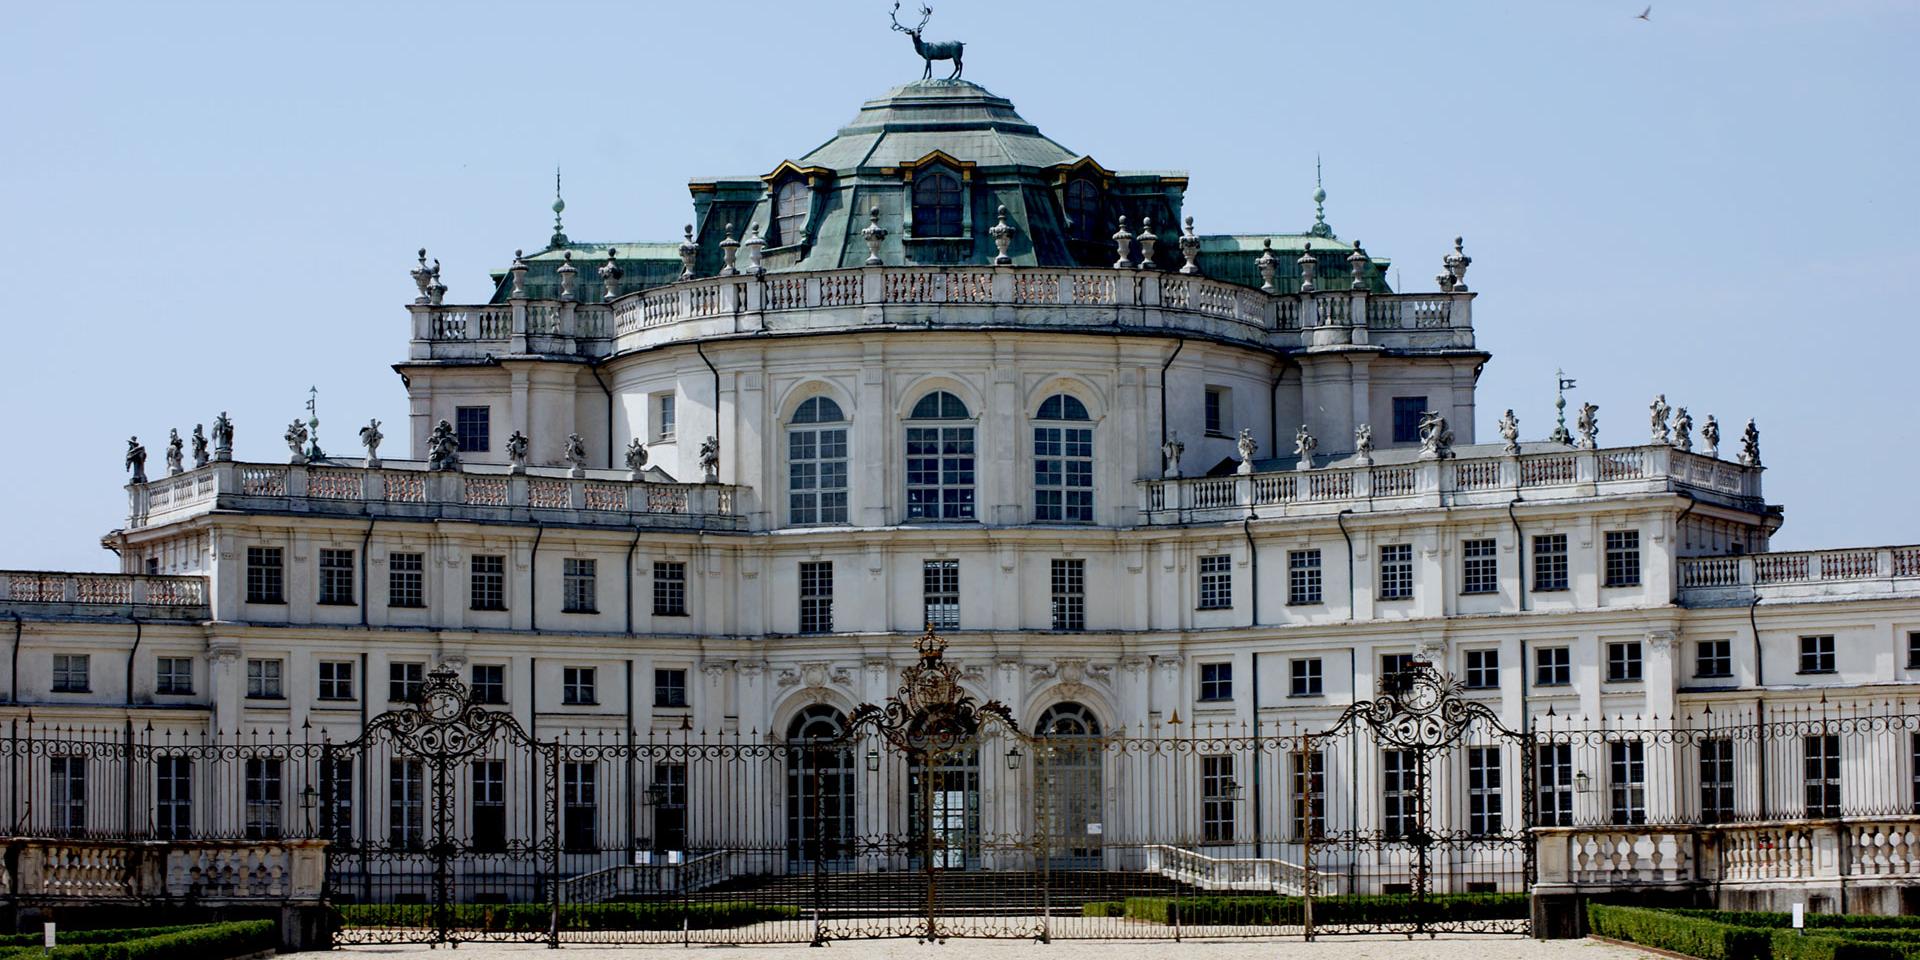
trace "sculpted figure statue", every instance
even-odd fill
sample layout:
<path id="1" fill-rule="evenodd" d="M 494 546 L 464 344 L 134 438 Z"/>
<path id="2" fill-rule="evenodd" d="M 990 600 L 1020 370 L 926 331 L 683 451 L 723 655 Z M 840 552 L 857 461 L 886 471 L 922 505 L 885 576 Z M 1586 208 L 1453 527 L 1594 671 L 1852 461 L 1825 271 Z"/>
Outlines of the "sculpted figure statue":
<path id="1" fill-rule="evenodd" d="M 212 435 L 215 461 L 230 461 L 232 457 L 233 436 L 234 432 L 233 425 L 226 412 L 222 411 L 213 422 Z"/>
<path id="2" fill-rule="evenodd" d="M 1504 452 L 1508 455 L 1517 455 L 1520 451 L 1518 435 L 1518 420 L 1513 410 L 1508 408 L 1498 422 L 1497 427 L 1505 443 Z"/>
<path id="3" fill-rule="evenodd" d="M 1253 474 L 1253 459 L 1258 449 L 1258 443 L 1253 439 L 1250 429 L 1242 428 L 1239 432 L 1236 447 L 1240 462 L 1237 472 L 1241 474 Z"/>
<path id="4" fill-rule="evenodd" d="M 710 483 L 718 483 L 720 449 L 717 437 L 710 435 L 703 440 L 699 450 L 699 464 L 704 478 L 703 482 Z"/>
<path id="5" fill-rule="evenodd" d="M 209 462 L 208 441 L 201 424 L 196 424 L 191 436 L 193 462 L 196 468 L 205 466 Z"/>
<path id="6" fill-rule="evenodd" d="M 1744 465 L 1757 467 L 1762 465 L 1759 444 L 1759 434 L 1754 419 L 1749 419 L 1742 436 L 1741 449 L 1738 459 Z"/>
<path id="7" fill-rule="evenodd" d="M 564 454 L 565 458 L 570 466 L 569 475 L 576 478 L 584 477 L 587 460 L 587 453 L 583 439 L 578 433 L 572 433 L 568 436 Z"/>
<path id="8" fill-rule="evenodd" d="M 1721 432 L 1714 415 L 1709 414 L 1701 430 L 1701 434 L 1704 446 L 1703 453 L 1709 457 L 1717 458 Z"/>
<path id="9" fill-rule="evenodd" d="M 1168 438 L 1163 444 L 1161 450 L 1163 457 L 1163 476 L 1169 478 L 1176 478 L 1180 476 L 1180 461 L 1184 453 L 1184 443 L 1179 440 L 1176 432 L 1170 434 Z"/>
<path id="10" fill-rule="evenodd" d="M 290 463 L 297 465 L 307 463 L 306 448 L 309 437 L 308 428 L 304 422 L 296 419 L 290 425 L 285 434 L 284 438 L 292 453 Z"/>
<path id="11" fill-rule="evenodd" d="M 634 437 L 626 449 L 625 460 L 629 473 L 629 479 L 635 481 L 641 481 L 649 458 L 648 451 L 640 438 Z"/>
<path id="12" fill-rule="evenodd" d="M 378 447 L 385 437 L 379 428 L 381 422 L 377 419 L 371 419 L 368 425 L 360 428 L 359 435 L 363 444 L 367 450 L 367 468 L 378 468 L 381 463 L 378 453 Z"/>
<path id="13" fill-rule="evenodd" d="M 1693 421 L 1686 407 L 1676 408 L 1673 426 L 1673 436 L 1672 443 L 1674 447 L 1684 452 L 1691 450 L 1692 444 L 1691 433 Z"/>
<path id="14" fill-rule="evenodd" d="M 510 463 L 510 474 L 524 474 L 526 469 L 528 460 L 529 440 L 524 434 L 516 429 L 507 440 L 506 449 Z"/>
<path id="15" fill-rule="evenodd" d="M 459 470 L 459 444 L 452 425 L 446 419 L 440 419 L 432 429 L 428 443 L 428 467 L 430 471 Z"/>
<path id="16" fill-rule="evenodd" d="M 1650 406 L 1650 423 L 1651 429 L 1650 442 L 1654 444 L 1668 444 L 1671 440 L 1668 419 L 1670 409 L 1664 398 L 1664 394 L 1657 394 Z"/>
<path id="17" fill-rule="evenodd" d="M 1595 449 L 1597 445 L 1597 405 L 1587 402 L 1580 406 L 1576 422 L 1576 430 L 1579 436 L 1576 446 L 1583 449 Z"/>
<path id="18" fill-rule="evenodd" d="M 147 451 L 139 442 L 136 437 L 130 437 L 125 456 L 125 468 L 132 472 L 131 483 L 145 484 L 148 478 L 145 473 L 145 465 L 147 457 Z"/>
<path id="19" fill-rule="evenodd" d="M 1295 440 L 1296 470 L 1310 470 L 1313 465 L 1312 460 L 1318 441 L 1309 431 L 1306 425 L 1302 424 L 1296 432 Z"/>
<path id="20" fill-rule="evenodd" d="M 963 70 L 963 57 L 964 43 L 959 41 L 923 41 L 922 32 L 932 16 L 931 9 L 923 4 L 920 8 L 922 18 L 912 29 L 902 25 L 897 21 L 898 1 L 890 15 L 893 30 L 907 34 L 911 37 L 915 50 L 924 60 L 923 80 L 931 79 L 934 61 L 951 60 L 955 63 L 953 70 L 947 80 L 959 79 Z"/>
<path id="21" fill-rule="evenodd" d="M 1422 413 L 1418 428 L 1421 444 L 1419 456 L 1423 459 L 1449 459 L 1454 457 L 1453 449 L 1454 434 L 1448 425 L 1446 418 L 1435 411 L 1427 411 Z"/>
<path id="22" fill-rule="evenodd" d="M 1359 462 L 1364 465 L 1372 463 L 1373 442 L 1372 437 L 1373 429 L 1370 423 L 1361 423 L 1355 429 L 1355 449 Z"/>
<path id="23" fill-rule="evenodd" d="M 183 441 L 177 429 L 173 427 L 170 431 L 170 435 L 165 455 L 169 476 L 176 475 L 184 472 L 183 459 Z"/>

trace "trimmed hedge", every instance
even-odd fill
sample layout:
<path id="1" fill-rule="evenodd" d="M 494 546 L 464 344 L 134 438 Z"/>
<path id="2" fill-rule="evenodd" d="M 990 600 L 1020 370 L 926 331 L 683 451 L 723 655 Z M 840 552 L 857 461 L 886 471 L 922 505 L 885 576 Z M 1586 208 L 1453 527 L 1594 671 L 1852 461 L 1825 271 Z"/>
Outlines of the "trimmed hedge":
<path id="1" fill-rule="evenodd" d="M 1878 926 L 1857 921 L 1898 919 L 1819 915 L 1832 922 L 1811 926 L 1815 933 L 1803 933 L 1787 926 L 1791 918 L 1784 914 L 1728 912 L 1700 910 L 1661 910 L 1593 903 L 1587 907 L 1591 934 L 1676 952 L 1705 960 L 1920 960 L 1920 938 L 1910 938 L 1900 925 Z M 1743 922 L 1727 922 L 1720 918 L 1734 918 Z M 1815 916 L 1806 917 L 1811 925 Z"/>
<path id="2" fill-rule="evenodd" d="M 1410 895 L 1348 895 L 1314 898 L 1313 907 L 1315 923 L 1425 923 L 1432 924 L 1499 919 L 1520 919 L 1529 916 L 1530 904 L 1526 893 L 1498 894 L 1447 894 L 1418 899 Z M 1124 900 L 1125 916 L 1167 924 L 1284 926 L 1305 924 L 1304 899 L 1297 897 L 1257 896 L 1202 896 L 1189 898 L 1137 897 Z"/>
<path id="3" fill-rule="evenodd" d="M 1125 905 L 1123 901 L 1096 901 L 1083 904 L 1082 911 L 1082 917 L 1110 918 L 1126 916 Z"/>
<path id="4" fill-rule="evenodd" d="M 198 926 L 189 924 L 134 928 L 94 929 L 59 929 L 57 939 L 60 944 L 88 944 L 139 939 L 180 932 Z M 0 948 L 19 947 L 41 947 L 44 942 L 42 933 L 0 934 Z"/>
<path id="5" fill-rule="evenodd" d="M 279 941 L 278 929 L 272 921 L 258 920 L 179 928 L 139 938 L 105 942 L 61 944 L 49 953 L 38 946 L 11 946 L 0 948 L 0 958 L 49 957 L 53 960 L 223 960 L 277 949 Z M 137 933 L 137 931 L 86 931 L 91 934 Z"/>
<path id="6" fill-rule="evenodd" d="M 797 919 L 801 913 L 797 906 L 763 905 L 742 900 L 687 904 L 619 902 L 602 904 L 563 904 L 559 911 L 562 930 L 660 930 L 736 928 L 762 922 Z M 459 904 L 448 907 L 449 926 L 493 932 L 548 931 L 552 918 L 551 906 L 540 904 Z M 343 904 L 335 908 L 344 927 L 433 927 L 436 922 L 435 908 L 429 905 Z"/>
<path id="7" fill-rule="evenodd" d="M 1804 917 L 1807 928 L 1872 928 L 1890 930 L 1911 929 L 1920 931 L 1920 916 L 1899 916 L 1808 913 Z M 1725 911 L 1702 909 L 1673 909 L 1668 912 L 1739 926 L 1762 928 L 1790 928 L 1791 916 L 1786 913 L 1748 911 Z"/>

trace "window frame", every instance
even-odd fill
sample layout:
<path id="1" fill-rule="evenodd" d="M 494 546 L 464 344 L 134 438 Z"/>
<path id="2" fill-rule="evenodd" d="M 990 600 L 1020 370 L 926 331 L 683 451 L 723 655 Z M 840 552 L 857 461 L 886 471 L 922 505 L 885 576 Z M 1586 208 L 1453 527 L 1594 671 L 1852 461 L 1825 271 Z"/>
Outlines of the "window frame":
<path id="1" fill-rule="evenodd" d="M 507 701 L 507 664 L 471 664 L 469 674 L 471 682 L 470 693 L 472 702 L 485 705 L 505 705 Z M 491 671 L 492 674 L 483 678 L 482 671 Z"/>
<path id="2" fill-rule="evenodd" d="M 978 523 L 978 420 L 964 400 L 950 390 L 932 389 L 917 399 L 903 422 L 904 438 L 905 520 L 910 523 Z M 933 416 L 921 416 L 921 407 L 930 401 L 934 403 Z"/>
<path id="3" fill-rule="evenodd" d="M 351 660 L 323 659 L 316 661 L 316 700 L 331 702 L 354 702 L 355 663 Z"/>
<path id="4" fill-rule="evenodd" d="M 1047 396 L 1039 406 L 1031 424 L 1032 436 L 1034 518 L 1036 523 L 1091 524 L 1095 522 L 1095 467 L 1094 422 L 1084 402 L 1070 393 L 1058 391 Z"/>
<path id="5" fill-rule="evenodd" d="M 1202 555 L 1197 558 L 1197 610 L 1230 610 L 1233 606 L 1233 589 L 1232 556 L 1227 554 Z"/>
<path id="6" fill-rule="evenodd" d="M 1086 583 L 1085 560 L 1081 558 L 1051 558 L 1049 570 L 1051 629 L 1056 632 L 1080 632 L 1086 630 Z"/>
<path id="7" fill-rule="evenodd" d="M 1500 681 L 1499 648 L 1481 648 L 1464 650 L 1464 674 L 1463 685 L 1466 690 L 1498 690 L 1501 685 Z"/>
<path id="8" fill-rule="evenodd" d="M 506 556 L 502 554 L 476 554 L 469 558 L 470 585 L 469 610 L 484 612 L 503 612 L 508 609 L 507 592 Z"/>
<path id="9" fill-rule="evenodd" d="M 453 427 L 457 451 L 462 454 L 481 453 L 490 453 L 491 421 L 491 405 L 456 405 Z"/>
<path id="10" fill-rule="evenodd" d="M 1636 530 L 1604 531 L 1603 588 L 1621 588 L 1638 587 L 1642 585 L 1642 562 L 1640 532 Z"/>
<path id="11" fill-rule="evenodd" d="M 1733 662 L 1730 639 L 1720 638 L 1696 641 L 1693 677 L 1697 679 L 1729 679 L 1733 677 Z M 1709 673 L 1709 663 L 1718 665 Z"/>
<path id="12" fill-rule="evenodd" d="M 1837 644 L 1835 635 L 1829 634 L 1799 636 L 1800 645 L 1797 673 L 1801 675 L 1831 675 L 1837 673 Z"/>
<path id="13" fill-rule="evenodd" d="M 1232 702 L 1234 698 L 1233 681 L 1233 662 L 1228 660 L 1202 662 L 1197 665 L 1198 688 L 1195 702 L 1204 703 L 1225 703 Z"/>
<path id="14" fill-rule="evenodd" d="M 688 669 L 683 667 L 656 667 L 654 671 L 653 688 L 653 707 L 663 709 L 678 709 L 690 707 Z"/>
<path id="15" fill-rule="evenodd" d="M 1301 606 L 1320 605 L 1324 603 L 1324 582 L 1321 551 L 1318 547 L 1288 551 L 1288 606 Z"/>
<path id="16" fill-rule="evenodd" d="M 922 561 L 923 617 L 926 627 L 935 630 L 959 630 L 961 622 L 960 568 L 958 558 L 929 558 Z"/>
<path id="17" fill-rule="evenodd" d="M 598 705 L 597 666 L 572 666 L 562 665 L 562 706 L 591 706 Z"/>
<path id="18" fill-rule="evenodd" d="M 1409 600 L 1414 598 L 1414 572 L 1412 544 L 1385 544 L 1378 547 L 1378 572 L 1375 588 L 1376 600 L 1383 601 Z"/>
<path id="19" fill-rule="evenodd" d="M 772 224 L 774 228 L 771 245 L 775 247 L 798 246 L 806 243 L 809 235 L 807 229 L 812 213 L 814 190 L 806 180 L 798 177 L 790 177 L 772 192 L 771 200 Z"/>
<path id="20" fill-rule="evenodd" d="M 422 609 L 426 608 L 425 573 L 425 553 L 416 551 L 389 552 L 387 559 L 388 575 L 388 607 L 394 609 Z"/>
<path id="21" fill-rule="evenodd" d="M 1605 683 L 1638 683 L 1644 681 L 1644 650 L 1640 640 L 1609 641 L 1606 648 L 1607 662 Z"/>
<path id="22" fill-rule="evenodd" d="M 1430 409 L 1427 396 L 1397 396 L 1391 398 L 1390 407 L 1392 415 L 1391 434 L 1392 438 L 1391 443 L 1420 443 L 1419 424 L 1424 414 Z"/>
<path id="23" fill-rule="evenodd" d="M 1098 185 L 1085 177 L 1069 178 L 1062 190 L 1062 211 L 1068 239 L 1085 243 L 1097 243 L 1109 240 L 1107 236 L 1102 236 L 1104 211 L 1102 192 Z"/>
<path id="24" fill-rule="evenodd" d="M 1201 759 L 1202 843 L 1214 845 L 1231 844 L 1237 839 L 1237 800 L 1233 795 L 1238 787 L 1235 758 L 1232 754 L 1205 754 Z"/>
<path id="25" fill-rule="evenodd" d="M 797 633 L 804 635 L 818 635 L 834 633 L 834 561 L 800 561 L 797 570 L 797 592 L 798 610 Z"/>
<path id="26" fill-rule="evenodd" d="M 1203 404 L 1203 436 L 1230 439 L 1233 428 L 1232 387 L 1208 384 L 1204 387 Z"/>
<path id="27" fill-rule="evenodd" d="M 653 563 L 652 576 L 653 617 L 689 617 L 687 603 L 687 565 L 684 561 L 660 560 Z"/>
<path id="28" fill-rule="evenodd" d="M 157 656 L 156 660 L 155 673 L 155 694 L 165 696 L 193 695 L 194 689 L 195 660 L 191 657 Z M 178 668 L 181 663 L 185 665 L 184 686 L 180 682 L 180 672 Z"/>
<path id="29" fill-rule="evenodd" d="M 911 239 L 961 239 L 967 237 L 967 190 L 965 178 L 940 166 L 915 175 L 908 196 L 912 216 Z M 933 197 L 923 199 L 928 192 Z"/>
<path id="30" fill-rule="evenodd" d="M 406 660 L 392 660 L 388 662 L 389 670 L 389 682 L 388 703 L 414 704 L 423 691 L 426 681 L 426 665 L 424 661 Z"/>
<path id="31" fill-rule="evenodd" d="M 1321 657 L 1301 657 L 1289 659 L 1289 697 L 1296 698 L 1324 697 L 1324 665 Z"/>
<path id="32" fill-rule="evenodd" d="M 246 548 L 245 589 L 246 602 L 250 604 L 267 604 L 282 605 L 286 603 L 285 577 L 286 573 L 284 548 L 279 546 L 251 545 Z"/>
<path id="33" fill-rule="evenodd" d="M 51 662 L 52 672 L 50 690 L 54 693 L 83 694 L 91 692 L 91 654 L 57 653 L 52 655 Z"/>
<path id="34" fill-rule="evenodd" d="M 246 687 L 245 700 L 285 700 L 285 660 L 281 658 L 246 658 Z"/>
<path id="35" fill-rule="evenodd" d="M 1564 687 L 1571 686 L 1571 659 L 1572 647 L 1565 645 L 1534 647 L 1535 656 L 1534 665 L 1534 687 Z"/>
<path id="36" fill-rule="evenodd" d="M 316 604 L 331 606 L 355 606 L 358 602 L 356 589 L 357 569 L 356 550 L 349 548 L 319 548 L 316 566 Z"/>
<path id="37" fill-rule="evenodd" d="M 850 454 L 851 424 L 839 404 L 826 395 L 818 395 L 801 402 L 786 427 L 787 452 L 787 520 L 789 526 L 826 526 L 845 525 L 850 522 Z"/>
<path id="38" fill-rule="evenodd" d="M 1461 573 L 1460 594 L 1465 595 L 1498 595 L 1500 591 L 1498 553 L 1498 539 L 1490 537 L 1477 537 L 1462 540 L 1460 544 L 1461 560 Z"/>
<path id="39" fill-rule="evenodd" d="M 562 613 L 593 615 L 599 612 L 598 607 L 597 558 L 564 557 L 563 562 L 562 577 L 563 581 L 562 600 Z"/>
<path id="40" fill-rule="evenodd" d="M 1532 589 L 1534 593 L 1563 592 L 1570 590 L 1570 573 L 1568 535 L 1564 533 L 1533 534 L 1531 542 Z"/>

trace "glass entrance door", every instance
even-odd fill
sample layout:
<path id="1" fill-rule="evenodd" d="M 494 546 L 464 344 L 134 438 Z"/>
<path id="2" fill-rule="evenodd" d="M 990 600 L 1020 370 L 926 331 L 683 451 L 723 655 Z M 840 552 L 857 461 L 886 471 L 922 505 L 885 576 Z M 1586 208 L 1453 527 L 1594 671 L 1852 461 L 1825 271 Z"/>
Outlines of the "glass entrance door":
<path id="1" fill-rule="evenodd" d="M 924 866 L 928 854 L 928 837 L 930 833 L 932 866 L 939 869 L 972 869 L 980 866 L 980 778 L 977 747 L 970 747 L 934 755 L 930 777 L 923 759 L 916 757 L 911 769 L 909 803 L 915 866 Z"/>

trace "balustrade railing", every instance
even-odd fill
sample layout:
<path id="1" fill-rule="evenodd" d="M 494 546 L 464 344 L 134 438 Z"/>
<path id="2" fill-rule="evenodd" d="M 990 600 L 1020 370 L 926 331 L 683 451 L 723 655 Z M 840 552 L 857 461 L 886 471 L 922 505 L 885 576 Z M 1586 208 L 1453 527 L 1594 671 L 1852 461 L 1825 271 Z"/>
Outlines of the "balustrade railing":
<path id="1" fill-rule="evenodd" d="M 1301 865 L 1275 858 L 1217 858 L 1184 848 L 1160 844 L 1144 846 L 1145 870 L 1206 891 L 1256 891 L 1301 896 L 1306 889 L 1306 871 Z"/>
<path id="2" fill-rule="evenodd" d="M 1763 553 L 1736 557 L 1707 557 L 1683 558 L 1678 562 L 1681 587 L 1724 592 L 1725 588 L 1778 590 L 1784 595 L 1816 594 L 1843 585 L 1881 585 L 1889 589 L 1899 580 L 1920 580 L 1920 546 L 1893 546 L 1885 547 Z"/>
<path id="3" fill-rule="evenodd" d="M 207 586 L 205 577 L 130 574 L 14 571 L 0 571 L 0 604 L 67 604 L 82 607 L 123 608 L 151 608 L 160 616 L 187 615 L 196 609 L 204 611 L 207 604 Z"/>
<path id="4" fill-rule="evenodd" d="M 11 896 L 33 902 L 87 901 L 92 902 L 185 900 L 205 904 L 263 902 L 279 905 L 320 900 L 324 883 L 324 840 L 213 840 L 167 841 L 112 840 L 98 841 L 29 838 L 13 840 L 19 865 L 13 870 Z"/>

